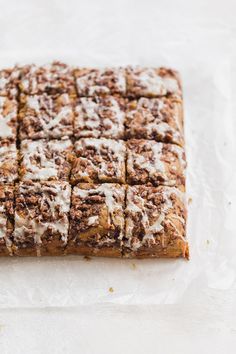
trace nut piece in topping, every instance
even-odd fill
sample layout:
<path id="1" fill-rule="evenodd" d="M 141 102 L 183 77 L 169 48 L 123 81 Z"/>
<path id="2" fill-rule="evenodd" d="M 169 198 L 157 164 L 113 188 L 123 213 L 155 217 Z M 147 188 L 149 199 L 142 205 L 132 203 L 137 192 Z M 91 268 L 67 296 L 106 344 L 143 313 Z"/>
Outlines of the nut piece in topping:
<path id="1" fill-rule="evenodd" d="M 12 234 L 14 226 L 14 186 L 12 185 L 2 185 L 1 183 L 0 188 L 0 256 L 5 256 L 12 255 Z"/>
<path id="2" fill-rule="evenodd" d="M 16 143 L 10 140 L 4 139 L 6 140 L 0 140 L 0 183 L 11 183 L 15 181 L 17 179 L 18 175 L 18 163 L 17 154 Z"/>
<path id="3" fill-rule="evenodd" d="M 21 107 L 19 115 L 20 125 L 20 139 L 26 139 L 55 138 L 59 138 L 72 135 L 73 131 L 73 111 L 71 101 L 68 94 L 64 94 L 56 96 L 52 96 L 45 94 L 40 95 L 28 96 L 21 95 Z"/>
<path id="4" fill-rule="evenodd" d="M 67 254 L 80 254 L 89 256 L 93 255 L 111 257 L 121 257 L 121 248 L 124 229 L 124 215 L 123 211 L 124 207 L 125 191 L 125 187 L 117 184 L 109 184 L 105 183 L 100 185 L 88 184 L 80 184 L 73 189 L 72 200 L 72 205 L 70 213 L 70 228 L 68 245 L 66 249 Z"/>
<path id="5" fill-rule="evenodd" d="M 28 95 L 32 95 L 46 93 L 50 95 L 54 95 L 66 93 L 71 96 L 75 96 L 75 87 L 74 80 L 71 68 L 66 64 L 54 61 L 53 63 L 41 66 L 31 65 L 27 65 L 22 68 L 22 72 L 21 79 L 19 85 L 21 92 Z"/>
<path id="6" fill-rule="evenodd" d="M 20 70 L 21 69 L 16 66 L 15 67 L 6 69 L 0 70 L 0 96 L 4 96 L 10 98 L 15 98 L 18 94 L 18 86 L 20 75 Z"/>
<path id="7" fill-rule="evenodd" d="M 92 98 L 90 97 L 79 98 L 75 110 L 75 136 L 79 138 L 83 137 L 86 138 L 99 138 L 101 137 L 115 139 L 120 139 L 124 137 L 124 117 L 125 119 L 124 107 L 125 99 L 112 96 L 97 96 Z"/>
<path id="8" fill-rule="evenodd" d="M 125 73 L 123 68 L 105 68 L 101 69 L 95 68 L 79 68 L 74 71 L 76 82 L 77 93 L 79 97 L 83 96 L 88 97 L 96 95 L 110 95 L 117 94 L 124 95 L 126 92 L 126 86 Z"/>
<path id="9" fill-rule="evenodd" d="M 170 144 L 158 143 L 152 140 L 140 140 L 134 139 L 127 142 L 127 180 L 129 184 L 145 184 L 150 183 L 156 186 L 160 185 L 173 186 L 177 186 L 184 191 L 185 187 L 185 174 L 186 162 L 184 149 L 174 144 Z"/>
<path id="10" fill-rule="evenodd" d="M 89 182 L 99 183 L 104 182 L 125 183 L 125 161 L 126 149 L 123 141 L 117 141 L 109 139 L 84 139 L 82 138 L 75 143 L 75 157 L 72 168 L 71 177 L 71 182 L 74 184 L 80 182 Z"/>
<path id="11" fill-rule="evenodd" d="M 174 143 L 181 146 L 184 144 L 183 129 L 183 114 L 182 99 L 162 97 L 164 98 L 153 98 L 155 99 L 142 98 L 132 101 L 128 104 L 125 122 L 126 130 L 126 136 L 129 140 L 131 138 L 142 139 L 147 139 L 159 141 L 167 143 Z"/>
<path id="12" fill-rule="evenodd" d="M 136 98 L 139 97 L 154 97 L 165 96 L 171 94 L 181 96 L 181 87 L 179 75 L 176 71 L 170 69 L 164 68 L 150 68 L 132 67 L 128 67 L 126 71 L 127 83 L 127 96 Z"/>
<path id="13" fill-rule="evenodd" d="M 72 151 L 73 147 L 71 142 L 69 139 L 59 140 L 49 140 L 42 139 L 40 140 L 24 140 L 21 142 L 20 157 L 20 178 L 25 181 L 36 180 L 68 180 L 71 166 L 70 162 L 72 161 Z"/>
<path id="14" fill-rule="evenodd" d="M 16 140 L 17 124 L 17 103 L 15 99 L 10 99 L 6 97 L 0 97 L 0 139 L 11 139 Z"/>
<path id="15" fill-rule="evenodd" d="M 69 225 L 68 216 L 70 205 L 71 186 L 66 182 L 58 182 L 54 181 L 46 182 L 20 182 L 16 189 L 15 229 L 13 235 L 13 247 L 15 255 L 24 256 L 63 255 L 65 247 L 67 243 Z"/>
<path id="16" fill-rule="evenodd" d="M 140 186 L 130 186 L 127 191 L 126 222 L 126 233 L 123 252 L 125 257 L 136 257 L 140 258 L 159 257 L 181 257 L 188 258 L 188 245 L 185 234 L 186 220 L 186 214 L 185 203 L 183 199 L 184 194 L 179 190 L 175 188 L 162 186 L 158 187 Z"/>

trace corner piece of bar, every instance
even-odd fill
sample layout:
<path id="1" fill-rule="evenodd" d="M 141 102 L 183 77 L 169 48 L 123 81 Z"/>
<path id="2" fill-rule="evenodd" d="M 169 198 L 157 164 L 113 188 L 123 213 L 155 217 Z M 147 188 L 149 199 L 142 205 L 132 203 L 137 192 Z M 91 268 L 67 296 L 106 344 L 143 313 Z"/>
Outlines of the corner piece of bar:
<path id="1" fill-rule="evenodd" d="M 0 188 L 0 256 L 7 256 L 12 255 L 12 235 L 14 227 L 14 186 L 9 184 L 2 185 L 1 183 Z"/>
<path id="2" fill-rule="evenodd" d="M 20 129 L 19 133 L 20 139 L 34 139 L 32 140 L 43 138 L 61 138 L 67 136 L 71 136 L 73 133 L 73 120 L 74 116 L 72 107 L 72 103 L 68 94 L 65 93 L 57 96 L 51 96 L 45 93 L 39 95 L 29 96 L 21 95 L 20 99 L 21 101 L 21 108 L 19 113 Z"/>
<path id="3" fill-rule="evenodd" d="M 129 67 L 126 69 L 127 85 L 127 96 L 136 98 L 141 97 L 157 97 L 164 96 L 172 94 L 177 95 L 181 97 L 182 93 L 180 78 L 178 72 L 174 70 L 166 68 L 155 68 L 133 67 Z"/>
<path id="4" fill-rule="evenodd" d="M 132 139 L 127 142 L 127 180 L 129 184 L 152 184 L 156 186 L 161 185 L 172 186 L 180 188 L 183 192 L 185 189 L 185 174 L 186 162 L 184 149 L 177 145 L 171 144 L 159 143 L 152 140 L 136 139 Z"/>
<path id="5" fill-rule="evenodd" d="M 0 183 L 13 183 L 18 177 L 18 160 L 16 144 L 15 142 L 7 139 L 3 140 L 0 140 Z"/>
<path id="6" fill-rule="evenodd" d="M 63 255 L 65 247 L 67 243 L 68 236 L 69 222 L 68 217 L 70 205 L 71 187 L 67 182 L 31 182 L 20 182 L 16 189 L 15 229 L 13 235 L 13 250 L 15 255 L 20 256 L 26 256 Z"/>
<path id="7" fill-rule="evenodd" d="M 50 95 L 54 95 L 66 93 L 73 97 L 76 95 L 75 91 L 75 87 L 74 80 L 72 72 L 72 68 L 65 64 L 57 61 L 42 66 L 38 66 L 34 64 L 24 66 L 22 69 L 21 79 L 19 85 L 21 92 L 28 95 L 32 95 L 46 93 Z"/>
<path id="8" fill-rule="evenodd" d="M 17 128 L 17 102 L 15 99 L 11 99 L 7 97 L 1 97 L 0 95 L 0 139 L 9 139 L 16 140 Z"/>
<path id="9" fill-rule="evenodd" d="M 125 183 L 125 164 L 126 150 L 124 142 L 115 140 L 102 138 L 100 139 L 84 139 L 82 138 L 75 143 L 75 157 L 71 173 L 71 182 L 74 184 L 79 182 L 94 183 L 102 183 L 106 182 L 121 183 Z"/>
<path id="10" fill-rule="evenodd" d="M 75 254 L 100 256 L 111 257 L 121 257 L 121 246 L 124 230 L 124 211 L 125 187 L 117 184 L 107 184 L 105 183 L 100 185 L 88 184 L 80 184 L 73 189 L 72 200 L 72 205 L 70 215 L 71 219 L 70 224 L 69 242 L 66 250 L 67 254 Z"/>
<path id="11" fill-rule="evenodd" d="M 38 180 L 68 180 L 70 172 L 72 159 L 73 154 L 72 153 L 73 148 L 72 143 L 70 139 L 56 140 L 51 140 L 41 139 L 39 140 L 24 140 L 21 142 L 20 155 L 20 178 L 25 181 Z"/>
<path id="12" fill-rule="evenodd" d="M 178 189 L 170 187 L 161 187 L 133 186 L 128 188 L 127 195 L 126 218 L 126 235 L 124 241 L 124 247 L 123 249 L 124 257 L 133 258 L 169 257 L 171 258 L 178 257 L 189 258 L 188 245 L 185 234 L 186 222 L 186 211 L 184 198 L 184 194 Z"/>
<path id="13" fill-rule="evenodd" d="M 77 93 L 79 97 L 90 97 L 96 95 L 112 95 L 114 94 L 125 95 L 126 91 L 126 87 L 125 72 L 123 68 L 79 68 L 74 71 L 76 82 Z"/>
<path id="14" fill-rule="evenodd" d="M 75 111 L 74 135 L 78 138 L 82 137 L 87 138 L 101 138 L 122 139 L 124 136 L 125 103 L 124 99 L 120 97 L 111 96 L 97 96 L 93 97 L 83 97 L 78 99 L 76 104 Z"/>
<path id="15" fill-rule="evenodd" d="M 161 142 L 178 144 L 183 147 L 184 143 L 183 112 L 182 99 L 174 97 L 163 97 L 161 98 L 155 98 L 151 99 L 147 98 L 141 98 L 137 100 L 130 101 L 127 107 L 127 111 L 125 120 L 126 132 L 126 138 L 146 139 L 159 141 Z"/>
<path id="16" fill-rule="evenodd" d="M 0 70 L 0 96 L 4 96 L 10 98 L 15 98 L 18 94 L 18 85 L 21 72 L 20 68 L 16 66 L 12 67 L 14 68 L 8 68 Z"/>

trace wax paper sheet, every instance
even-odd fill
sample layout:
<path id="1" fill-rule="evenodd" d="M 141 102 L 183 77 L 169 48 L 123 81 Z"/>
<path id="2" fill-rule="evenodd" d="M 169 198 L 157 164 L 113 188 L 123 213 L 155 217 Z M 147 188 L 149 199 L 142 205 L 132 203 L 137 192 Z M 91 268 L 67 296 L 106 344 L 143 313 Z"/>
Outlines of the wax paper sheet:
<path id="1" fill-rule="evenodd" d="M 231 64 L 229 50 L 229 33 L 225 30 L 196 29 L 188 36 L 188 30 L 167 32 L 152 32 L 153 23 L 146 23 L 145 29 L 137 36 L 131 25 L 122 27 L 116 33 L 101 33 L 100 28 L 109 28 L 109 23 L 100 27 L 96 21 L 90 22 L 90 29 L 86 24 L 86 20 L 81 17 L 88 42 L 79 41 L 74 49 L 66 50 L 67 38 L 62 36 L 61 41 L 53 45 L 48 52 L 36 42 L 33 52 L 21 51 L 20 46 L 10 51 L 1 51 L 0 62 L 1 67 L 16 63 L 47 62 L 53 59 L 60 59 L 72 64 L 93 66 L 134 64 L 156 66 L 165 65 L 178 69 L 182 77 L 184 89 L 186 148 L 188 161 L 187 184 L 188 220 L 187 232 L 190 245 L 190 261 L 180 260 L 132 260 L 98 259 L 86 260 L 82 257 L 37 258 L 10 258 L 0 259 L 0 307 L 61 307 L 107 303 L 132 305 L 143 304 L 169 304 L 185 302 L 191 302 L 202 294 L 228 290 L 227 295 L 235 293 L 236 245 L 236 225 L 235 221 L 236 209 L 236 143 L 235 139 L 236 125 L 232 112 Z M 29 32 L 27 40 L 31 41 Z"/>

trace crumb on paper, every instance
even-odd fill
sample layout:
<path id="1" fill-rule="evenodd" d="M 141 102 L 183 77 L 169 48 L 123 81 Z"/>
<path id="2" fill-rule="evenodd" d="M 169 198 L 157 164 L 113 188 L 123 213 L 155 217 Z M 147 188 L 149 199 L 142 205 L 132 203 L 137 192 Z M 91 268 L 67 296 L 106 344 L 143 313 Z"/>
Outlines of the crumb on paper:
<path id="1" fill-rule="evenodd" d="M 113 287 L 110 287 L 109 290 L 110 293 L 113 293 L 114 291 Z"/>
<path id="2" fill-rule="evenodd" d="M 87 256 L 84 256 L 84 259 L 87 261 L 91 261 L 92 260 L 91 257 Z"/>
<path id="3" fill-rule="evenodd" d="M 132 263 L 131 266 L 132 269 L 136 269 L 137 267 L 135 263 Z"/>
<path id="4" fill-rule="evenodd" d="M 193 201 L 191 197 L 188 199 L 188 204 L 189 206 L 192 202 Z"/>
<path id="5" fill-rule="evenodd" d="M 229 200 L 228 205 L 231 205 L 233 203 L 230 201 Z"/>
<path id="6" fill-rule="evenodd" d="M 210 241 L 208 240 L 206 240 L 207 245 L 211 244 L 210 243 Z"/>

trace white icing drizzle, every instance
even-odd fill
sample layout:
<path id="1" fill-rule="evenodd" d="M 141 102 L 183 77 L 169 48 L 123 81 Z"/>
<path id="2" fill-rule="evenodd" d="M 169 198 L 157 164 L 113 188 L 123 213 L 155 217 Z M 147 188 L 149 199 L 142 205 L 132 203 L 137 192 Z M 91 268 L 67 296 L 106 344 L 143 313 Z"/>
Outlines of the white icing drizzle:
<path id="1" fill-rule="evenodd" d="M 22 141 L 21 148 L 21 152 L 23 159 L 22 164 L 26 170 L 25 174 L 23 176 L 23 180 L 45 180 L 54 177 L 58 176 L 59 169 L 64 161 L 65 157 L 66 150 L 72 149 L 72 142 L 68 139 L 63 140 L 53 140 L 49 141 L 43 140 L 34 140 L 36 141 L 26 140 Z M 46 152 L 50 152 L 50 158 L 46 157 Z M 55 162 L 60 160 L 61 164 Z"/>
<path id="2" fill-rule="evenodd" d="M 0 146 L 0 169 L 2 169 L 3 173 L 2 178 L 0 172 L 0 182 L 3 182 L 7 180 L 9 182 L 13 182 L 16 178 L 16 173 L 12 173 L 10 172 L 13 166 L 17 165 L 17 152 L 16 145 L 13 143 L 10 144 L 1 146 L 1 143 Z M 4 171 L 6 170 L 7 175 L 5 177 L 4 175 Z"/>
<path id="3" fill-rule="evenodd" d="M 128 217 L 126 224 L 127 245 L 135 251 L 143 245 L 146 241 L 150 242 L 155 243 L 155 239 L 158 234 L 163 231 L 163 222 L 166 218 L 166 216 L 173 206 L 170 196 L 173 193 L 177 195 L 182 201 L 183 197 L 183 193 L 177 189 L 173 188 L 166 187 L 162 187 L 160 191 L 161 194 L 164 198 L 164 203 L 162 206 L 161 212 L 153 211 L 152 216 L 152 220 L 154 220 L 151 225 L 148 213 L 149 208 L 145 205 L 149 202 L 145 200 L 138 194 L 136 187 L 129 187 L 127 194 L 127 206 L 126 210 L 131 214 Z M 132 217 L 132 216 L 138 213 L 141 215 L 141 223 L 145 231 L 145 235 L 141 241 L 137 237 L 133 236 L 134 223 Z M 181 223 L 185 223 L 184 219 L 174 215 L 172 215 L 172 219 L 177 218 Z M 173 224 L 169 217 L 168 219 L 169 223 Z M 179 230 L 177 235 L 180 235 Z M 176 225 L 175 228 L 177 230 Z"/>
<path id="4" fill-rule="evenodd" d="M 11 112 L 10 112 L 6 115 L 4 112 L 5 107 L 6 103 L 7 105 L 8 99 L 4 97 L 0 97 L 0 137 L 5 138 L 9 138 L 14 137 L 13 130 L 13 129 L 10 125 L 11 121 L 16 118 L 17 111 L 16 104 L 14 107 Z"/>
<path id="5" fill-rule="evenodd" d="M 43 221 L 40 213 L 35 219 L 27 207 L 28 214 L 26 218 L 22 217 L 15 211 L 15 224 L 14 237 L 16 240 L 21 240 L 22 238 L 28 230 L 32 230 L 34 239 L 36 246 L 42 244 L 42 237 L 49 228 L 53 230 L 54 233 L 59 233 L 63 242 L 66 243 L 68 236 L 68 229 L 69 225 L 67 215 L 69 211 L 70 205 L 70 198 L 71 188 L 69 184 L 65 182 L 54 182 L 52 183 L 42 184 L 38 183 L 34 183 L 33 186 L 20 183 L 19 188 L 19 192 L 24 195 L 25 194 L 31 194 L 33 189 L 34 192 L 42 192 L 42 199 L 37 201 L 42 205 L 45 204 L 51 206 L 48 210 L 48 216 L 54 220 L 50 221 Z M 53 196 L 47 192 L 49 188 L 54 192 Z M 59 211 L 56 209 L 59 208 Z M 35 207 L 37 208 L 37 204 Z"/>
<path id="6" fill-rule="evenodd" d="M 81 98 L 79 103 L 76 108 L 77 114 L 75 120 L 75 128 L 78 129 L 79 136 L 83 137 L 87 137 L 91 136 L 95 138 L 101 136 L 106 137 L 119 138 L 123 134 L 124 128 L 124 113 L 121 109 L 117 101 L 114 97 L 110 97 L 104 98 L 97 98 L 96 102 L 91 98 Z"/>
<path id="7" fill-rule="evenodd" d="M 118 178 L 122 178 L 124 172 L 125 160 L 125 144 L 121 141 L 116 141 L 109 139 L 102 138 L 100 139 L 89 138 L 85 139 L 81 139 L 75 143 L 75 150 L 77 154 L 82 155 L 84 150 L 90 146 L 96 149 L 96 155 L 101 157 L 100 161 L 93 162 L 92 158 L 88 158 L 80 157 L 81 159 L 86 161 L 89 166 L 98 173 L 99 178 L 102 179 L 107 178 L 108 174 L 108 164 L 112 166 L 113 170 L 113 174 Z M 78 173 L 82 176 L 81 172 L 85 175 L 88 175 L 88 169 L 80 172 Z M 106 150 L 105 154 L 102 150 Z"/>

